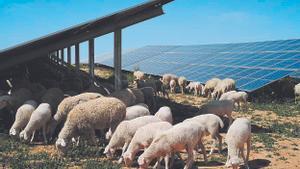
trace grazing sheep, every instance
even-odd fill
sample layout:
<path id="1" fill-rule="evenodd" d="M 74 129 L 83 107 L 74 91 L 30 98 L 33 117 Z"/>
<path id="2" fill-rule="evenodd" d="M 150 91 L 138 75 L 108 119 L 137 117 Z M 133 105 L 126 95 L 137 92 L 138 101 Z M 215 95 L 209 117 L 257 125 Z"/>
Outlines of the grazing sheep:
<path id="1" fill-rule="evenodd" d="M 296 85 L 295 85 L 294 89 L 295 99 L 295 104 L 297 104 L 297 98 L 300 94 L 300 83 Z"/>
<path id="2" fill-rule="evenodd" d="M 154 92 L 153 88 L 149 87 L 145 87 L 140 89 L 142 92 L 144 96 L 144 100 L 145 102 L 149 107 L 149 108 L 152 112 L 156 111 L 157 106 L 156 101 L 154 94 Z"/>
<path id="3" fill-rule="evenodd" d="M 51 117 L 51 108 L 50 104 L 46 103 L 42 103 L 33 111 L 29 121 L 25 128 L 20 134 L 20 138 L 25 140 L 26 141 L 31 137 L 30 143 L 31 142 L 32 142 L 34 138 L 36 130 L 42 128 L 42 131 L 44 139 L 44 143 L 47 144 L 46 132 L 46 128 L 47 124 Z"/>
<path id="4" fill-rule="evenodd" d="M 232 79 L 227 78 L 218 83 L 214 90 L 212 94 L 212 98 L 216 100 L 220 98 L 222 94 L 232 90 L 235 90 L 235 81 Z"/>
<path id="5" fill-rule="evenodd" d="M 144 126 L 138 129 L 134 135 L 129 145 L 127 150 L 124 154 L 123 156 L 125 164 L 127 167 L 131 166 L 131 164 L 134 159 L 136 154 L 140 149 L 144 148 L 144 149 L 148 147 L 151 143 L 156 135 L 160 132 L 170 129 L 172 126 L 170 123 L 166 122 L 158 122 L 154 123 L 151 123 Z M 167 164 L 166 160 L 165 163 Z"/>
<path id="6" fill-rule="evenodd" d="M 8 107 L 10 110 L 15 112 L 25 101 L 32 99 L 32 93 L 29 89 L 25 88 L 21 88 L 12 92 L 11 95 L 6 95 L 0 96 L 0 110 L 6 107 Z"/>
<path id="7" fill-rule="evenodd" d="M 130 89 L 135 96 L 136 97 L 135 104 L 141 103 L 145 103 L 145 98 L 144 94 L 141 89 Z"/>
<path id="8" fill-rule="evenodd" d="M 245 92 L 238 92 L 234 91 L 230 91 L 225 93 L 220 97 L 219 101 L 220 100 L 230 100 L 234 102 L 235 103 L 237 103 L 238 107 L 238 109 L 239 111 L 242 104 L 247 108 L 247 102 L 248 94 Z"/>
<path id="9" fill-rule="evenodd" d="M 171 79 L 170 84 L 170 89 L 171 93 L 175 93 L 176 91 L 175 92 L 176 88 L 176 81 L 173 79 Z"/>
<path id="10" fill-rule="evenodd" d="M 188 89 L 190 93 L 192 90 L 194 90 L 194 95 L 197 96 L 202 94 L 203 86 L 200 82 L 190 82 L 186 87 L 187 91 Z"/>
<path id="11" fill-rule="evenodd" d="M 26 126 L 30 119 L 32 112 L 36 109 L 37 105 L 37 103 L 33 100 L 28 100 L 20 107 L 18 109 L 15 116 L 15 120 L 11 128 L 10 127 L 9 135 L 14 136 L 19 135 L 19 132 L 24 129 L 25 125 Z"/>
<path id="12" fill-rule="evenodd" d="M 168 123 L 173 124 L 173 119 L 172 112 L 170 108 L 171 107 L 165 106 L 161 107 L 155 114 L 155 116 L 162 120 L 163 121 L 170 122 Z"/>
<path id="13" fill-rule="evenodd" d="M 179 78 L 175 75 L 171 74 L 164 74 L 162 78 L 162 81 L 164 85 L 169 85 L 171 80 L 173 79 L 173 80 L 177 81 L 178 79 Z"/>
<path id="14" fill-rule="evenodd" d="M 209 80 L 205 83 L 205 85 L 203 91 L 203 93 L 201 93 L 205 96 L 208 96 L 209 99 L 211 97 L 211 93 L 212 93 L 219 82 L 220 82 L 222 81 L 218 78 L 213 78 Z"/>
<path id="15" fill-rule="evenodd" d="M 154 89 L 155 93 L 156 96 L 156 90 L 157 92 L 155 81 L 151 80 L 143 80 L 135 79 L 133 83 L 133 84 L 135 88 L 139 88 L 150 87 Z"/>
<path id="16" fill-rule="evenodd" d="M 204 137 L 205 131 L 205 127 L 200 124 L 193 121 L 186 122 L 178 123 L 170 129 L 162 132 L 157 135 L 154 139 L 150 145 L 138 159 L 138 163 L 141 169 L 146 169 L 150 163 L 153 159 L 163 157 L 175 152 L 182 151 L 180 150 L 186 149 L 188 156 L 186 164 L 184 169 L 188 169 L 191 168 L 194 159 L 194 155 L 193 151 L 198 144 L 199 144 L 203 152 L 205 152 L 205 148 L 202 142 L 202 138 Z M 204 155 L 205 162 L 207 160 L 205 153 Z"/>
<path id="17" fill-rule="evenodd" d="M 169 96 L 167 92 L 167 87 L 163 84 L 162 79 L 157 79 L 159 80 L 155 80 L 156 91 L 156 95 L 160 94 L 164 97 L 167 97 L 169 100 Z"/>
<path id="18" fill-rule="evenodd" d="M 126 108 L 126 115 L 125 120 L 130 120 L 134 119 L 138 117 L 149 115 L 150 115 L 149 109 L 147 108 L 143 105 L 137 104 L 138 105 L 131 106 Z"/>
<path id="19" fill-rule="evenodd" d="M 111 97 L 101 97 L 96 99 L 87 101 L 76 106 L 69 112 L 67 119 L 62 129 L 59 134 L 56 142 L 56 146 L 60 151 L 64 151 L 72 137 L 77 137 L 81 133 L 88 137 L 89 144 L 94 145 L 96 144 L 95 135 L 95 129 L 104 129 L 108 128 L 113 133 L 120 122 L 125 119 L 126 111 L 126 106 L 121 100 Z"/>
<path id="20" fill-rule="evenodd" d="M 144 72 L 138 71 L 134 71 L 133 74 L 135 78 L 136 79 L 140 80 L 144 80 L 145 79 L 145 75 Z"/>
<path id="21" fill-rule="evenodd" d="M 131 120 L 139 117 L 144 116 L 150 115 L 150 113 L 147 105 L 143 104 L 144 103 L 139 103 L 139 104 L 132 106 L 126 108 L 126 116 L 124 120 Z M 111 138 L 112 134 L 109 130 L 106 134 L 106 139 L 109 140 Z"/>
<path id="22" fill-rule="evenodd" d="M 178 78 L 178 84 L 181 90 L 181 93 L 184 94 L 184 90 L 186 86 L 187 83 L 187 79 L 184 77 L 182 76 Z"/>
<path id="23" fill-rule="evenodd" d="M 128 89 L 124 89 L 119 91 L 113 92 L 110 96 L 117 98 L 124 102 L 124 103 L 126 106 L 127 107 L 131 106 L 136 104 L 136 99 L 137 99 L 135 95 L 132 91 L 133 90 L 126 88 Z"/>
<path id="24" fill-rule="evenodd" d="M 226 165 L 228 167 L 232 165 L 233 169 L 237 169 L 240 164 L 242 163 L 239 157 L 239 155 L 241 155 L 243 159 L 244 163 L 247 168 L 249 168 L 248 163 L 249 156 L 250 152 L 251 129 L 251 125 L 249 120 L 245 118 L 237 118 L 232 124 L 228 130 L 225 140 L 228 146 L 228 153 Z M 246 157 L 245 159 L 244 152 L 244 146 L 245 142 L 247 145 L 247 152 Z"/>
<path id="25" fill-rule="evenodd" d="M 77 105 L 81 103 L 87 102 L 87 101 L 102 97 L 102 95 L 98 93 L 96 93 L 86 92 L 72 97 L 68 97 L 62 100 L 58 106 L 56 114 L 54 115 L 49 124 L 48 127 L 47 131 L 49 132 L 50 136 L 51 138 L 53 134 L 57 125 L 65 121 L 69 112 Z"/>
<path id="26" fill-rule="evenodd" d="M 141 127 L 146 125 L 147 124 L 161 121 L 160 119 L 154 116 L 143 116 L 130 120 L 126 120 L 120 123 L 113 134 L 111 139 L 109 143 L 105 148 L 104 153 L 109 157 L 111 157 L 114 153 L 116 149 L 121 147 L 123 146 L 122 150 L 122 154 L 118 162 L 121 163 L 123 159 L 122 160 L 122 156 L 126 150 L 132 138 L 137 130 Z"/>
<path id="27" fill-rule="evenodd" d="M 205 114 L 203 115 L 199 115 L 192 118 L 186 119 L 184 122 L 188 121 L 193 120 L 198 123 L 204 126 L 205 128 L 206 135 L 210 134 L 212 138 L 214 141 L 213 146 L 212 146 L 209 154 L 211 155 L 212 154 L 217 142 L 218 141 L 219 141 L 219 145 L 218 149 L 220 154 L 221 154 L 222 148 L 222 137 L 219 133 L 219 127 L 223 129 L 224 125 L 221 119 L 217 116 L 213 114 Z"/>
<path id="28" fill-rule="evenodd" d="M 62 90 L 58 88 L 52 88 L 48 89 L 44 95 L 43 95 L 41 99 L 41 103 L 46 103 L 50 104 L 52 112 L 53 113 L 55 113 L 59 104 L 64 98 L 64 94 Z"/>
<path id="29" fill-rule="evenodd" d="M 199 114 L 214 114 L 222 117 L 226 115 L 227 116 L 229 120 L 229 124 L 231 124 L 233 120 L 232 116 L 233 106 L 233 102 L 230 100 L 220 100 L 222 101 L 217 100 L 213 100 L 203 105 L 199 108 Z"/>

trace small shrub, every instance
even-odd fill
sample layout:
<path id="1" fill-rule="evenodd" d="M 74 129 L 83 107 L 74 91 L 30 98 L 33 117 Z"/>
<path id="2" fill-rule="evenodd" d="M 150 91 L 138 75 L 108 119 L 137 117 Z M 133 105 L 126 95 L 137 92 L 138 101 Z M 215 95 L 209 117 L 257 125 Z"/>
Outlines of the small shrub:
<path id="1" fill-rule="evenodd" d="M 108 161 L 92 160 L 88 160 L 84 163 L 83 168 L 84 169 L 120 169 L 121 167 L 120 165 L 112 163 L 113 162 Z"/>

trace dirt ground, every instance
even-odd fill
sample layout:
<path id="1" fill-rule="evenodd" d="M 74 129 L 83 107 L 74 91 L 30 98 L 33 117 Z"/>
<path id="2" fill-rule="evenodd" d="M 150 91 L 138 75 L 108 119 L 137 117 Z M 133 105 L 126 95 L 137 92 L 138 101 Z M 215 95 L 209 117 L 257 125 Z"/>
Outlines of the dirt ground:
<path id="1" fill-rule="evenodd" d="M 300 168 L 300 111 L 300 106 L 297 106 L 290 103 L 280 103 L 272 105 L 256 104 L 250 104 L 248 106 L 248 110 L 236 111 L 233 114 L 233 118 L 244 117 L 251 119 L 252 127 L 252 139 L 249 166 L 253 169 L 257 168 L 284 169 L 295 169 Z M 170 100 L 158 98 L 158 107 L 166 105 L 171 107 L 174 117 L 176 123 L 193 116 L 197 113 L 198 107 L 208 101 L 205 97 L 196 97 L 189 94 L 185 95 L 179 94 L 170 94 Z M 197 154 L 196 156 L 194 168 L 202 169 L 207 168 L 222 169 L 225 165 L 227 152 L 226 145 L 223 139 L 223 150 L 221 155 L 216 152 L 208 158 L 208 163 L 203 163 L 203 154 Z M 38 145 L 30 146 L 30 153 L 33 154 L 44 153 L 54 157 L 59 156 L 53 144 L 51 145 Z M 68 164 L 68 168 L 82 168 L 81 165 L 82 159 L 79 159 L 79 162 L 75 160 L 74 164 Z M 184 162 L 180 160 L 176 160 L 173 168 L 178 169 L 183 168 Z M 101 75 L 100 72 L 105 72 L 104 76 L 108 77 L 112 74 L 110 71 L 103 69 L 96 70 L 96 74 Z M 210 137 L 205 137 L 205 144 L 207 152 L 209 151 L 211 143 Z M 181 152 L 181 156 L 185 161 L 186 157 L 186 153 Z M 226 130 L 225 128 L 221 134 L 224 139 Z M 137 164 L 135 163 L 133 168 L 137 168 Z M 103 152 L 103 143 L 100 151 Z M 99 157 L 103 160 L 107 160 L 103 157 Z"/>

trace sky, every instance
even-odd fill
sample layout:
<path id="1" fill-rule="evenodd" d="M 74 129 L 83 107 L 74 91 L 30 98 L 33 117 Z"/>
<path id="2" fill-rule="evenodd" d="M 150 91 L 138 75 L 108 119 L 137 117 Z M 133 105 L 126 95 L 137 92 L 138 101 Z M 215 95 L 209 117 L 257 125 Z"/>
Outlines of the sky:
<path id="1" fill-rule="evenodd" d="M 176 0 L 164 6 L 165 14 L 155 18 L 124 29 L 122 39 L 124 51 L 141 47 L 148 45 L 191 45 L 221 43 L 230 43 L 288 39 L 293 39 L 300 38 L 300 0 L 249 0 L 245 1 L 239 0 Z M 146 1 L 147 0 L 0 0 L 0 50 L 20 43 L 25 42 L 56 31 L 124 9 Z M 97 38 L 95 44 L 95 52 L 96 56 L 102 56 L 113 51 L 113 35 L 110 34 Z M 87 55 L 86 47 L 87 43 L 82 43 L 82 58 Z"/>

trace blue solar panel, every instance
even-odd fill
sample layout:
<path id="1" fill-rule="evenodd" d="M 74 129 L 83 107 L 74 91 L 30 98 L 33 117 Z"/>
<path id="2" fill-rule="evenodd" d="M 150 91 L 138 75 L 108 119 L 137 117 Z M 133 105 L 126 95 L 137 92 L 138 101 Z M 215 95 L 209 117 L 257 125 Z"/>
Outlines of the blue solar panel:
<path id="1" fill-rule="evenodd" d="M 211 78 L 215 77 L 224 78 L 232 78 L 236 80 L 237 86 L 240 90 L 253 91 L 262 87 L 274 81 L 287 76 L 291 76 L 300 77 L 300 39 L 293 39 L 291 40 L 285 40 L 258 42 L 231 44 L 196 45 L 186 46 L 148 46 L 125 53 L 122 57 L 122 65 L 125 70 L 133 70 L 138 69 L 147 73 L 158 75 L 162 75 L 165 73 L 172 73 L 181 76 L 185 76 L 188 80 L 197 81 L 204 83 Z M 112 57 L 100 63 L 110 66 L 113 66 L 113 61 Z"/>

